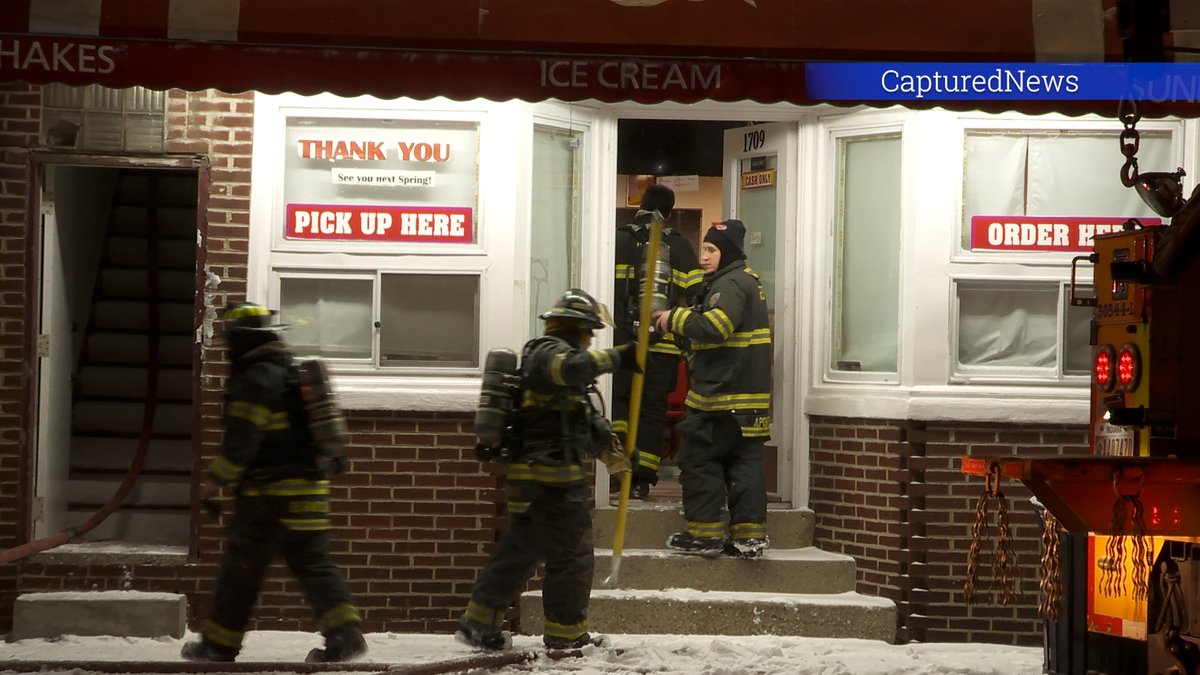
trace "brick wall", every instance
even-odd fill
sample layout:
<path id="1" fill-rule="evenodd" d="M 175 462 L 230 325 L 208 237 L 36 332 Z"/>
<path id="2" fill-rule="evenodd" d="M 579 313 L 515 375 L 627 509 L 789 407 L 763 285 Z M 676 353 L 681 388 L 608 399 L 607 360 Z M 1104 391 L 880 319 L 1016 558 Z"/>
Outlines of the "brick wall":
<path id="1" fill-rule="evenodd" d="M 23 343 L 25 296 L 26 197 L 28 182 L 25 150 L 37 143 L 41 100 L 40 88 L 21 84 L 0 84 L 0 551 L 19 544 L 16 524 L 22 519 L 20 504 L 21 449 L 24 438 L 23 421 L 25 410 L 23 387 L 29 372 L 25 365 L 28 359 Z M 11 611 L 4 611 L 13 604 L 17 590 L 15 570 L 11 565 L 0 566 L 0 634 L 11 629 Z"/>
<path id="2" fill-rule="evenodd" d="M 811 421 L 812 508 L 817 516 L 815 544 L 823 549 L 854 556 L 858 564 L 858 591 L 895 600 L 899 610 L 898 639 L 934 642 L 984 642 L 1040 645 L 1042 624 L 1037 614 L 1041 529 L 1027 489 L 1017 481 L 1005 481 L 1001 486 L 1007 501 L 1018 567 L 1015 602 L 1007 606 L 989 603 L 986 594 L 991 576 L 991 551 L 995 544 L 994 507 L 980 563 L 979 601 L 968 607 L 962 597 L 977 501 L 984 488 L 982 478 L 963 476 L 959 468 L 962 455 L 989 457 L 1078 455 L 1087 453 L 1087 427 L 965 424 L 817 417 Z"/>
<path id="3" fill-rule="evenodd" d="M 476 574 L 504 525 L 502 478 L 475 460 L 469 414 L 350 411 L 350 471 L 333 482 L 334 559 L 345 572 L 369 630 L 444 632 L 451 631 L 467 600 Z M 22 85 L 0 87 L 0 328 L 0 486 L 0 547 L 6 549 L 20 542 L 19 513 L 23 378 L 22 330 L 27 152 L 38 144 L 40 89 Z M 167 154 L 204 156 L 208 162 L 206 267 L 221 282 L 208 290 L 209 302 L 217 309 L 246 295 L 253 95 L 172 91 L 167 98 Z M 204 520 L 199 524 L 198 559 L 188 564 L 115 564 L 104 559 L 68 564 L 30 559 L 0 569 L 0 633 L 11 628 L 12 604 L 17 593 L 47 590 L 137 590 L 187 593 L 193 625 L 205 617 L 223 545 L 222 521 Z M 313 630 L 310 612 L 297 585 L 281 563 L 274 567 L 264 587 L 253 628 Z M 196 467 L 203 467 L 220 447 L 221 397 L 228 371 L 224 350 L 209 344 L 203 351 L 201 410 L 202 452 Z"/>

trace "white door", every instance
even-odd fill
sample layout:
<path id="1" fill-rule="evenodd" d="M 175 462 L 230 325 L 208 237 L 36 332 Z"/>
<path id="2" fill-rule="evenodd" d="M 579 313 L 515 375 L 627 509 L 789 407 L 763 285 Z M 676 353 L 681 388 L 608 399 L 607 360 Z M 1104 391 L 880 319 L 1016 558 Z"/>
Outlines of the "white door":
<path id="1" fill-rule="evenodd" d="M 798 165 L 798 123 L 780 122 L 730 129 L 724 133 L 723 214 L 743 221 L 747 229 L 745 247 L 749 266 L 760 275 L 771 313 L 774 340 L 773 401 L 773 424 L 765 458 L 766 479 L 771 497 L 800 507 L 806 500 L 805 481 L 797 479 L 801 470 L 806 474 L 808 469 L 799 465 L 799 458 L 807 456 L 800 447 L 803 439 L 797 438 L 798 422 L 792 418 L 799 389 L 796 371 L 798 334 L 796 328 L 798 279 L 791 270 L 799 266 L 784 264 L 797 258 L 797 210 L 795 169 Z"/>
<path id="2" fill-rule="evenodd" d="M 69 473 L 72 387 L 71 378 L 73 351 L 67 277 L 69 270 L 64 262 L 63 247 L 68 244 L 61 235 L 55 215 L 54 196 L 56 167 L 46 164 L 41 206 L 42 234 L 41 295 L 38 348 L 38 403 L 36 457 L 34 469 L 33 531 L 35 539 L 59 532 L 67 527 L 66 495 Z"/>

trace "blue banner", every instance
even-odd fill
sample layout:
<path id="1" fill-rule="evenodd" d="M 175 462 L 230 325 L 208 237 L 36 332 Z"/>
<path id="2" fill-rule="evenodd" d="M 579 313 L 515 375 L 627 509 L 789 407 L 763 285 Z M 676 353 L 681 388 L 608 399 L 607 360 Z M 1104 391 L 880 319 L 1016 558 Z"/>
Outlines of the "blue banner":
<path id="1" fill-rule="evenodd" d="M 830 101 L 997 100 L 1115 100 L 1128 99 L 1163 102 L 1200 102 L 1200 63 L 914 63 L 892 62 L 814 62 L 805 65 L 806 92 L 809 99 Z"/>

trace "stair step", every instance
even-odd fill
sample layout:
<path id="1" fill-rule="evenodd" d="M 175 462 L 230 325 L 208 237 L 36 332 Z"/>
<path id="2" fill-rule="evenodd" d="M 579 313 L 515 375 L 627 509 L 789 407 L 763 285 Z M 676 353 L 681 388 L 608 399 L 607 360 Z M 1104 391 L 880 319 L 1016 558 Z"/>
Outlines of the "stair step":
<path id="1" fill-rule="evenodd" d="M 177 546 L 187 546 L 189 542 L 189 532 L 191 524 L 191 516 L 190 511 L 147 510 L 143 511 L 125 509 L 114 512 L 96 527 L 81 537 L 82 542 L 116 541 Z M 66 521 L 73 525 L 79 524 L 96 513 L 97 509 L 87 509 L 69 508 L 66 512 Z"/>
<path id="2" fill-rule="evenodd" d="M 146 334 L 94 332 L 87 337 L 86 354 L 87 365 L 119 365 L 130 366 L 148 364 L 150 339 Z M 160 366 L 192 367 L 193 357 L 193 344 L 191 335 L 163 335 L 158 337 L 158 361 Z"/>
<path id="3" fill-rule="evenodd" d="M 140 366 L 124 366 L 102 365 L 89 363 L 81 368 L 77 378 L 78 396 L 86 397 L 144 398 L 147 391 L 147 368 Z M 157 375 L 157 400 L 171 399 L 180 400 L 191 400 L 194 381 L 190 367 L 159 367 Z"/>
<path id="4" fill-rule="evenodd" d="M 160 238 L 196 237 L 197 220 L 194 200 L 191 205 L 162 205 L 153 207 L 156 234 Z M 144 236 L 149 232 L 149 223 L 151 219 L 151 207 L 135 204 L 121 204 L 114 208 L 110 232 L 117 235 Z"/>
<path id="5" fill-rule="evenodd" d="M 173 476 L 151 475 L 142 474 L 134 484 L 123 503 L 123 507 L 137 508 L 150 506 L 169 509 L 190 508 L 190 475 Z M 87 508 L 91 506 L 105 504 L 113 495 L 124 479 L 124 475 L 72 472 L 68 480 L 68 502 L 71 508 Z"/>
<path id="6" fill-rule="evenodd" d="M 698 591 L 723 591 L 768 592 L 798 594 L 829 594 L 853 591 L 856 587 L 856 563 L 852 557 L 823 551 L 813 546 L 797 549 L 769 549 L 762 560 L 744 560 L 727 557 L 706 558 L 669 552 L 664 550 L 627 549 L 623 551 L 616 588 L 655 590 L 677 586 L 685 579 L 688 586 Z M 610 573 L 612 564 L 612 550 L 596 549 L 594 586 L 599 588 Z"/>
<path id="7" fill-rule="evenodd" d="M 86 435 L 90 432 L 122 432 L 137 433 L 141 430 L 145 409 L 141 402 L 94 401 L 79 400 L 73 404 L 72 419 L 72 428 L 74 433 Z M 152 431 L 156 433 L 191 433 L 193 422 L 193 409 L 191 404 L 159 403 L 155 409 Z"/>
<path id="8" fill-rule="evenodd" d="M 149 242 L 145 237 L 130 237 L 114 236 L 109 239 L 106 262 L 118 265 L 146 265 L 148 261 Z M 187 238 L 171 239 L 160 239 L 157 244 L 158 264 L 166 266 L 194 266 L 197 244 L 195 236 Z"/>
<path id="9" fill-rule="evenodd" d="M 592 589 L 588 610 L 588 629 L 603 633 L 644 634 L 761 635 L 782 635 L 827 638 L 854 638 L 895 642 L 897 611 L 893 601 L 852 592 L 833 594 L 793 594 L 703 591 L 676 588 L 664 590 L 618 590 Z M 544 623 L 541 591 L 523 593 L 520 599 L 521 630 L 528 634 L 544 633 Z"/>
<path id="10" fill-rule="evenodd" d="M 672 533 L 682 530 L 685 525 L 679 503 L 630 501 L 629 505 L 623 543 L 625 549 L 663 549 L 668 538 Z M 815 514 L 809 509 L 794 509 L 787 505 L 771 504 L 768 510 L 767 529 L 772 549 L 793 549 L 804 548 L 812 545 Z M 609 506 L 598 506 L 593 513 L 593 541 L 597 547 L 609 548 L 613 545 L 616 526 L 617 509 Z"/>
<path id="11" fill-rule="evenodd" d="M 82 469 L 127 469 L 132 463 L 139 441 L 133 434 L 126 438 L 102 437 L 76 435 L 71 438 L 71 467 Z M 192 471 L 192 441 L 188 439 L 151 438 L 143 465 L 145 469 L 153 471 Z"/>
<path id="12" fill-rule="evenodd" d="M 159 205 L 174 204 L 178 205 L 195 204 L 197 192 L 197 177 L 195 172 L 190 170 L 156 170 L 140 171 L 122 171 L 116 194 L 121 203 L 130 203 L 145 204 L 153 197 L 154 203 Z"/>
<path id="13" fill-rule="evenodd" d="M 144 300 L 150 293 L 150 274 L 148 269 L 116 268 L 101 269 L 100 293 L 103 298 L 122 299 L 130 298 Z M 194 271 L 168 270 L 158 270 L 156 277 L 158 287 L 156 298 L 180 300 L 191 303 L 195 294 L 196 277 Z"/>
<path id="14" fill-rule="evenodd" d="M 102 299 L 93 304 L 93 330 L 101 331 L 106 328 L 111 328 L 127 330 L 132 329 L 145 329 L 149 327 L 148 312 L 148 304 L 143 300 Z M 158 325 L 160 329 L 178 331 L 191 331 L 194 326 L 194 300 L 184 301 L 160 301 L 157 308 L 158 316 Z"/>

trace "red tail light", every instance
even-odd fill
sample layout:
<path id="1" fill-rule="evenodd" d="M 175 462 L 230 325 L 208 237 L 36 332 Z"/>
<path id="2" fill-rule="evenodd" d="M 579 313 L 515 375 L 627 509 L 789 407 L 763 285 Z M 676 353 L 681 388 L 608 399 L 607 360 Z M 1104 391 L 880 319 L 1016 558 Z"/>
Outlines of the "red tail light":
<path id="1" fill-rule="evenodd" d="M 1106 392 L 1111 390 L 1115 384 L 1114 371 L 1116 359 L 1115 351 L 1111 345 L 1100 345 L 1096 350 L 1094 358 L 1094 386 L 1100 390 Z"/>
<path id="2" fill-rule="evenodd" d="M 1131 343 L 1126 343 L 1121 349 L 1117 357 L 1116 368 L 1116 375 L 1119 386 L 1122 391 L 1129 391 L 1134 389 L 1138 386 L 1140 379 L 1141 362 L 1140 353 L 1137 346 Z"/>

